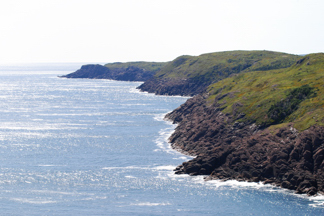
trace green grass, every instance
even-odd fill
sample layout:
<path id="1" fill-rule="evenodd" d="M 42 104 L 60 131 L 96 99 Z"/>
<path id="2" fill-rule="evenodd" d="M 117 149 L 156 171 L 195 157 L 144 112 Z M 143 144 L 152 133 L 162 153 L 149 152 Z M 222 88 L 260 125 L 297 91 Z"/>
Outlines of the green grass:
<path id="1" fill-rule="evenodd" d="M 118 69 L 122 68 L 125 69 L 132 66 L 147 70 L 148 71 L 156 72 L 158 71 L 168 63 L 164 62 L 146 62 L 140 61 L 138 62 L 128 62 L 124 63 L 118 62 L 105 64 L 104 66 L 109 68 L 110 69 Z"/>
<path id="2" fill-rule="evenodd" d="M 277 52 L 265 51 L 228 51 L 226 52 L 220 52 L 204 54 L 199 56 L 181 56 L 165 65 L 155 76 L 158 78 L 189 79 L 200 81 L 212 81 L 214 82 L 229 77 L 230 75 L 242 72 L 247 72 L 261 70 L 263 71 L 273 69 L 290 67 L 300 56 Z"/>
<path id="3" fill-rule="evenodd" d="M 269 124 L 277 124 L 282 122 L 290 115 L 300 107 L 300 103 L 301 103 L 305 100 L 317 96 L 314 87 L 310 87 L 309 85 L 303 85 L 303 86 L 292 89 L 285 98 L 272 105 L 267 112 L 267 116 L 269 117 Z"/>
<path id="4" fill-rule="evenodd" d="M 243 105 L 236 108 L 235 113 L 242 113 L 246 114 L 244 118 L 238 121 L 253 121 L 257 124 L 266 126 L 271 125 L 285 124 L 292 122 L 298 130 L 304 130 L 315 124 L 324 126 L 324 53 L 312 54 L 303 57 L 290 67 L 286 68 L 264 71 L 258 71 L 247 73 L 243 73 L 220 81 L 209 86 L 208 90 L 210 95 L 208 100 L 211 104 L 217 96 L 226 96 L 218 102 L 223 103 L 223 112 L 228 113 L 233 113 L 233 105 L 239 103 Z M 278 106 L 286 114 L 274 117 L 272 110 L 278 109 Z M 298 93 L 303 92 L 301 97 Z"/>

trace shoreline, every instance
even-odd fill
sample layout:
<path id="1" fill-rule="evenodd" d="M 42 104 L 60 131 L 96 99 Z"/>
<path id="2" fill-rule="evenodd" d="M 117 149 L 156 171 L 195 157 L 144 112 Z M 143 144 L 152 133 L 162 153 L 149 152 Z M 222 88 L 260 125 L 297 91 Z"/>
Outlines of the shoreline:
<path id="1" fill-rule="evenodd" d="M 300 70 L 313 68 L 316 63 L 321 61 L 322 55 L 318 54 L 309 55 L 301 59 L 297 56 L 292 56 L 288 63 L 281 53 L 256 51 L 251 52 L 241 51 L 209 54 L 210 59 L 204 59 L 205 55 L 197 56 L 198 60 L 182 56 L 163 67 L 159 73 L 136 88 L 140 92 L 162 96 L 179 95 L 175 97 L 181 97 L 189 94 L 188 100 L 178 108 L 166 114 L 165 118 L 177 125 L 169 139 L 171 148 L 185 155 L 196 157 L 186 162 L 176 168 L 176 174 L 202 175 L 208 175 L 210 179 L 233 179 L 246 181 L 270 183 L 285 188 L 312 196 L 324 191 L 324 176 L 321 172 L 324 166 L 323 158 L 324 150 L 321 146 L 324 141 L 324 127 L 311 125 L 309 129 L 297 133 L 292 122 L 281 125 L 279 123 L 287 117 L 279 115 L 282 110 L 289 116 L 301 102 L 317 94 L 309 95 L 314 89 L 306 84 L 300 87 L 293 85 L 295 89 L 287 96 L 284 90 L 278 88 L 279 79 L 268 85 L 261 80 L 254 88 L 258 89 L 246 91 L 240 87 L 235 91 L 238 82 L 243 86 L 248 85 L 246 79 L 257 81 L 259 77 L 259 70 L 263 71 L 266 76 L 273 77 L 271 70 L 281 69 L 300 74 Z M 88 65 L 75 72 L 70 78 L 80 77 L 86 75 L 91 78 L 99 78 L 104 79 L 110 77 L 110 69 L 95 65 Z M 250 100 L 269 93 L 274 90 L 278 95 L 271 102 L 258 99 L 251 104 L 248 98 L 252 95 Z M 189 79 L 177 76 L 185 67 L 196 75 Z M 204 75 L 216 76 L 214 83 L 207 91 L 202 86 L 210 81 Z M 206 68 L 199 67 L 199 61 L 205 62 L 209 66 L 214 65 L 212 73 Z M 251 55 L 251 64 L 241 65 L 241 60 Z M 298 104 L 290 104 L 300 93 L 303 99 L 297 100 Z M 223 65 L 219 61 L 220 56 L 228 59 L 227 64 Z M 258 53 L 262 56 L 258 66 L 254 64 Z M 272 63 L 277 61 L 278 65 L 269 66 L 268 57 Z M 279 97 L 286 97 L 282 102 L 276 102 Z M 196 72 L 205 69 L 202 77 Z M 284 72 L 280 72 L 282 77 L 289 80 Z M 260 93 L 259 88 L 265 89 L 265 94 Z M 270 105 L 279 108 L 270 110 Z M 275 125 L 279 125 L 269 129 L 269 125 Z M 250 113 L 255 113 L 253 117 L 249 117 Z M 225 77 L 217 77 L 221 73 Z M 233 68 L 226 68 L 231 64 Z M 236 59 L 233 64 L 233 55 Z M 285 103 L 289 106 L 286 110 Z M 137 71 L 143 71 L 139 67 Z M 294 105 L 292 109 L 290 105 Z"/>
<path id="2" fill-rule="evenodd" d="M 267 129 L 260 130 L 251 123 L 243 123 L 237 124 L 234 117 L 230 115 L 224 115 L 221 111 L 217 111 L 217 103 L 207 106 L 203 96 L 197 96 L 188 100 L 178 108 L 166 115 L 166 118 L 173 121 L 177 126 L 174 132 L 169 139 L 171 145 L 175 150 L 179 149 L 189 155 L 198 155 L 194 159 L 184 162 L 175 169 L 175 174 L 187 174 L 195 176 L 202 175 L 208 175 L 207 180 L 219 179 L 224 180 L 234 180 L 254 182 L 263 182 L 289 189 L 297 193 L 312 196 L 323 192 L 322 187 L 323 180 L 320 175 L 308 171 L 305 166 L 311 163 L 313 157 L 317 158 L 322 151 L 320 145 L 324 128 L 317 127 L 298 133 L 289 125 L 288 126 L 271 131 Z M 306 157 L 309 147 L 314 149 L 314 156 Z"/>
<path id="3" fill-rule="evenodd" d="M 171 174 L 175 177 L 179 177 L 183 176 L 191 178 L 199 178 L 201 184 L 207 184 L 218 187 L 228 186 L 234 188 L 241 188 L 248 189 L 250 188 L 257 189 L 261 188 L 262 189 L 270 188 L 272 190 L 265 190 L 263 191 L 270 192 L 283 193 L 304 199 L 315 203 L 309 205 L 315 208 L 324 207 L 324 193 L 320 192 L 312 196 L 310 196 L 304 193 L 303 194 L 299 194 L 294 191 L 280 186 L 273 183 L 266 183 L 263 181 L 255 182 L 247 180 L 239 180 L 234 178 L 232 179 L 208 179 L 209 175 L 200 175 L 180 174 L 176 174 L 175 171 L 177 167 L 182 166 L 180 165 L 173 169 Z M 165 142 L 169 143 L 170 149 L 184 155 L 185 157 L 189 157 L 194 158 L 198 156 L 189 155 L 189 153 L 184 151 L 180 148 L 175 148 L 169 141 L 170 137 L 175 131 L 177 124 L 173 124 L 176 125 L 173 131 L 170 135 L 165 141 Z M 173 122 L 169 119 L 165 117 L 162 119 L 167 122 Z M 166 115 L 171 112 L 168 112 Z"/>
<path id="4" fill-rule="evenodd" d="M 263 191 L 271 193 L 271 192 L 282 193 L 307 200 L 313 202 L 313 203 L 309 205 L 315 208 L 324 208 L 324 193 L 319 192 L 316 195 L 310 196 L 306 194 L 300 194 L 296 193 L 292 190 L 285 188 L 279 186 L 273 183 L 266 183 L 261 181 L 259 182 L 255 182 L 246 180 L 228 179 L 208 179 L 208 175 L 200 175 L 180 174 L 176 174 L 173 168 L 172 173 L 173 178 L 183 178 L 181 177 L 190 178 L 195 178 L 199 180 L 192 181 L 196 183 L 206 184 L 211 187 L 215 186 L 216 188 L 220 187 L 224 187 L 228 186 L 232 188 L 247 189 L 260 189 Z M 169 141 L 170 136 L 175 131 L 177 124 L 172 124 L 176 126 L 172 132 L 171 132 L 169 137 L 164 137 L 165 139 L 164 141 L 168 143 L 171 150 L 184 155 L 186 157 L 191 157 L 192 159 L 196 157 L 186 152 L 179 148 L 175 148 Z M 173 121 L 165 117 L 161 120 L 168 122 L 172 122 Z M 166 115 L 171 112 L 169 112 L 164 115 Z M 269 190 L 266 189 L 269 188 Z"/>

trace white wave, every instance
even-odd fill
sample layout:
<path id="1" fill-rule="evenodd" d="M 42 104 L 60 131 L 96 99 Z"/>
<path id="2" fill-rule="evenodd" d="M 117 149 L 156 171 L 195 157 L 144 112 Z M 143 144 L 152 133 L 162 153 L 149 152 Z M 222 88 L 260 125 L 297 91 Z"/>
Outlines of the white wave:
<path id="1" fill-rule="evenodd" d="M 206 181 L 205 179 L 206 175 L 192 176 L 185 174 L 177 175 L 173 173 L 170 173 L 170 178 L 179 179 L 185 179 L 190 180 L 190 182 L 197 184 L 205 185 L 211 188 L 216 188 L 214 189 L 225 187 L 229 187 L 239 189 L 239 188 L 244 189 L 252 188 L 257 189 L 263 189 L 266 191 L 273 189 L 282 189 L 280 188 L 269 184 L 265 184 L 261 182 L 251 182 L 232 180 L 225 180 L 227 181 L 221 180 L 210 180 Z"/>
<path id="2" fill-rule="evenodd" d="M 168 139 L 171 135 L 174 129 L 174 127 L 170 128 L 168 128 L 160 130 L 159 133 L 159 137 L 155 140 L 156 144 L 159 148 L 160 149 L 168 153 L 173 153 L 173 151 L 169 143 L 168 144 Z"/>
<path id="3" fill-rule="evenodd" d="M 174 158 L 172 159 L 177 160 L 185 160 L 183 161 L 188 160 L 188 156 L 180 156 L 182 157 Z"/>
<path id="4" fill-rule="evenodd" d="M 165 113 L 159 114 L 155 114 L 153 118 L 155 119 L 153 120 L 160 121 L 164 121 L 167 125 L 171 125 L 173 129 L 172 131 L 173 133 L 173 131 L 176 126 L 171 120 L 165 118 L 165 117 L 169 112 Z"/>
<path id="5" fill-rule="evenodd" d="M 166 165 L 164 166 L 155 166 L 151 167 L 147 166 L 146 167 L 134 166 L 118 167 L 104 167 L 101 169 L 106 170 L 137 170 L 135 169 L 141 170 L 145 170 L 162 171 L 171 171 L 175 169 L 177 167 L 173 165 Z M 133 176 L 124 176 L 128 178 L 133 178 Z"/>
<path id="6" fill-rule="evenodd" d="M 135 88 L 130 88 L 129 91 L 131 93 L 146 93 L 144 92 L 143 92 L 139 89 Z M 143 83 L 144 82 L 135 82 L 139 84 L 139 85 Z"/>
<path id="7" fill-rule="evenodd" d="M 315 203 L 311 204 L 310 205 L 310 206 L 317 207 L 322 207 L 323 209 L 324 205 L 324 194 L 322 194 L 312 197 L 307 197 L 313 202 Z"/>
<path id="8" fill-rule="evenodd" d="M 187 99 L 191 98 L 190 96 L 186 96 L 172 95 L 158 95 L 154 93 L 150 93 L 145 91 L 140 91 L 142 90 L 135 88 L 133 88 L 128 92 L 132 93 L 136 93 L 145 95 L 149 96 L 158 97 L 170 97 L 183 98 L 187 98 Z M 141 84 L 144 82 L 139 82 L 139 84 Z"/>
<path id="9" fill-rule="evenodd" d="M 54 167 L 65 166 L 67 165 L 59 165 L 45 164 L 40 164 L 37 166 L 44 167 Z"/>
<path id="10" fill-rule="evenodd" d="M 311 201 L 310 206 L 324 208 L 324 194 L 319 194 L 315 196 L 308 196 L 305 194 L 297 194 L 293 191 L 273 185 L 269 184 L 265 184 L 262 182 L 251 182 L 232 180 L 210 180 L 206 181 L 205 178 L 206 176 L 201 175 L 199 176 L 191 176 L 187 174 L 183 174 L 177 175 L 173 172 L 168 173 L 169 178 L 174 179 L 181 182 L 186 181 L 195 185 L 201 185 L 206 186 L 211 189 L 231 188 L 243 190 L 248 189 L 253 189 L 273 193 L 282 193 L 300 198 Z"/>
<path id="11" fill-rule="evenodd" d="M 10 200 L 22 203 L 37 204 L 48 204 L 57 203 L 57 201 L 51 200 L 34 199 L 20 198 L 11 198 Z"/>
<path id="12" fill-rule="evenodd" d="M 166 170 L 171 171 L 175 169 L 177 167 L 175 166 L 171 165 L 168 165 L 164 166 L 159 166 L 154 169 L 159 170 Z"/>
<path id="13" fill-rule="evenodd" d="M 149 170 L 153 169 L 149 167 L 144 167 L 132 166 L 129 166 L 125 167 L 104 167 L 101 169 L 106 170 L 113 170 L 117 169 L 124 170 L 131 169 L 131 170 L 135 169 L 144 170 Z"/>
<path id="14" fill-rule="evenodd" d="M 214 180 L 206 181 L 202 178 L 200 181 L 213 186 L 216 187 L 220 187 L 229 186 L 233 188 L 272 188 L 276 187 L 268 184 L 264 184 L 260 182 L 250 182 L 233 180 L 229 180 L 225 181 L 221 180 Z"/>
<path id="15" fill-rule="evenodd" d="M 45 119 L 36 118 L 35 119 L 31 119 L 31 121 L 43 121 Z"/>
<path id="16" fill-rule="evenodd" d="M 41 146 L 38 144 L 11 144 L 11 146 L 20 147 L 34 147 L 38 148 Z"/>
<path id="17" fill-rule="evenodd" d="M 153 93 L 150 93 L 145 91 L 141 91 L 141 90 L 136 88 L 132 88 L 128 91 L 131 93 L 134 93 L 143 95 L 152 96 L 158 96 Z M 140 84 L 142 84 L 141 82 Z"/>
<path id="18" fill-rule="evenodd" d="M 165 206 L 172 205 L 168 202 L 164 203 L 165 202 L 161 203 L 156 203 L 146 202 L 143 202 L 139 203 L 135 203 L 130 205 L 137 206 Z"/>
<path id="19" fill-rule="evenodd" d="M 60 191 L 44 190 L 33 190 L 30 192 L 34 193 L 47 194 L 53 194 L 68 195 L 72 196 L 81 195 L 85 195 L 92 196 L 95 194 L 91 193 L 93 194 L 85 193 L 69 192 L 64 191 Z"/>
<path id="20" fill-rule="evenodd" d="M 159 121 L 163 121 L 164 120 L 164 116 L 167 114 L 165 113 L 161 114 L 155 114 L 153 118 L 154 120 Z"/>
<path id="21" fill-rule="evenodd" d="M 107 199 L 107 197 L 106 196 L 100 197 L 102 196 L 96 196 L 94 197 L 90 197 L 81 199 L 81 200 L 86 201 L 101 200 Z"/>
<path id="22" fill-rule="evenodd" d="M 165 152 L 169 154 L 178 155 L 179 155 L 179 158 L 173 158 L 177 160 L 180 159 L 184 161 L 194 158 L 190 156 L 184 155 L 178 151 L 172 148 L 170 143 L 168 140 L 169 138 L 172 134 L 173 133 L 176 126 L 174 125 L 170 125 L 170 127 L 165 129 L 161 129 L 159 132 L 159 136 L 155 141 L 156 144 L 158 148 L 153 151 L 158 151 L 160 150 Z"/>

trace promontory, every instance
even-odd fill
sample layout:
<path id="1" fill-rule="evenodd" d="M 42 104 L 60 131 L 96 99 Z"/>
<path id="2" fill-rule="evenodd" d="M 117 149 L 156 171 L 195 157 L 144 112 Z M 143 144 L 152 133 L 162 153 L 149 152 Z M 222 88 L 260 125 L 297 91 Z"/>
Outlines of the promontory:
<path id="1" fill-rule="evenodd" d="M 206 175 L 206 180 L 213 179 L 248 181 L 269 183 L 301 193 L 312 195 L 324 192 L 324 53 L 318 53 L 302 56 L 270 51 L 228 51 L 205 54 L 198 56 L 181 56 L 172 61 L 163 63 L 147 62 L 114 63 L 101 66 L 92 65 L 84 66 L 78 71 L 64 77 L 71 78 L 102 78 L 132 81 L 145 81 L 138 88 L 144 91 L 164 95 L 193 96 L 177 109 L 165 116 L 178 125 L 170 138 L 172 147 L 195 158 L 180 165 L 175 170 L 176 174 Z"/>

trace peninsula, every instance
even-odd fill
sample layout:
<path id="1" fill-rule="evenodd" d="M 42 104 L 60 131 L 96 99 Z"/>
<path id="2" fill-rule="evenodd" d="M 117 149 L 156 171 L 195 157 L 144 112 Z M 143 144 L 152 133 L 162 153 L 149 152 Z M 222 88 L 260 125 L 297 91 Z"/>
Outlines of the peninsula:
<path id="1" fill-rule="evenodd" d="M 150 71 L 151 77 L 142 78 L 143 84 L 137 87 L 141 90 L 163 95 L 174 95 L 193 96 L 188 101 L 165 117 L 178 125 L 170 138 L 172 147 L 195 158 L 180 165 L 175 170 L 176 174 L 206 175 L 206 180 L 215 179 L 249 181 L 269 183 L 301 193 L 312 195 L 319 193 L 324 193 L 324 59 L 324 53 L 319 53 L 301 56 L 284 53 L 267 51 L 230 51 L 205 54 L 198 56 L 181 56 L 170 62 L 150 64 L 155 70 L 137 66 L 139 72 Z M 99 78 L 118 79 L 112 77 L 104 76 L 92 68 L 84 78 Z M 126 69 L 118 69 L 117 65 L 112 71 L 121 71 L 125 73 Z M 137 77 L 136 72 L 132 72 L 132 76 Z M 130 63 L 119 63 L 125 65 Z"/>
<path id="2" fill-rule="evenodd" d="M 94 64 L 84 65 L 78 70 L 72 73 L 60 77 L 71 78 L 77 78 L 100 79 L 108 79 L 124 81 L 145 81 L 153 77 L 166 63 L 162 62 L 133 62 L 123 63 L 118 62 L 114 63 L 109 63 L 104 65 Z"/>

